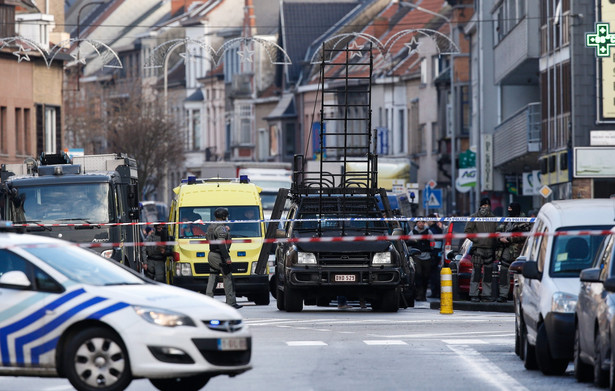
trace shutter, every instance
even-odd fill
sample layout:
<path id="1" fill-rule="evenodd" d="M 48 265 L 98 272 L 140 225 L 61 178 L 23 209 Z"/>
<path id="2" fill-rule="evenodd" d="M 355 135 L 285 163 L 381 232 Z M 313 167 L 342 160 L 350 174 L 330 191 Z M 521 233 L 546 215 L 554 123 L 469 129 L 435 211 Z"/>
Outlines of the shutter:
<path id="1" fill-rule="evenodd" d="M 44 106 L 40 104 L 36 104 L 36 145 L 35 149 L 36 153 L 36 156 L 40 156 L 40 155 L 44 150 Z"/>
<path id="2" fill-rule="evenodd" d="M 61 107 L 57 106 L 55 110 L 56 139 L 56 153 L 60 153 L 63 149 L 62 140 L 62 136 L 61 115 Z"/>

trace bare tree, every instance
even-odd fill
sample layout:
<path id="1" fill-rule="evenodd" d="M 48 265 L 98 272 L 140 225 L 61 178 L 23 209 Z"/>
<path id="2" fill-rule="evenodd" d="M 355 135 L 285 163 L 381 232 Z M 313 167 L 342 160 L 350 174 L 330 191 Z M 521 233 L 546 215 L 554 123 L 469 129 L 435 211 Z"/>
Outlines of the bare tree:
<path id="1" fill-rule="evenodd" d="M 144 198 L 156 191 L 166 175 L 170 167 L 179 167 L 183 162 L 184 158 L 182 141 L 179 126 L 164 114 L 164 106 L 159 102 L 146 102 L 141 94 L 127 99 L 114 100 L 110 102 L 107 114 L 107 148 L 109 152 L 122 152 L 136 159 L 138 164 L 138 174 L 140 188 L 145 191 Z"/>

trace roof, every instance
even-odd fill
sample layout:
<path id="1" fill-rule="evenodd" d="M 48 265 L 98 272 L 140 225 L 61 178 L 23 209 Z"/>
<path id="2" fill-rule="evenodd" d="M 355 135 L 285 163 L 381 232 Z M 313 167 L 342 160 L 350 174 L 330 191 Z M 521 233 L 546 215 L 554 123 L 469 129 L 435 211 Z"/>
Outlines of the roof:
<path id="1" fill-rule="evenodd" d="M 259 189 L 255 184 L 234 182 L 220 181 L 222 182 L 214 182 L 190 184 L 182 184 L 177 190 L 179 207 L 188 206 L 228 206 L 251 205 L 260 205 Z"/>
<path id="2" fill-rule="evenodd" d="M 289 118 L 293 118 L 297 116 L 294 99 L 294 95 L 290 93 L 285 93 L 287 94 L 283 94 L 275 108 L 263 119 L 267 120 Z"/>
<path id="3" fill-rule="evenodd" d="M 542 206 L 538 214 L 537 218 L 550 221 L 553 225 L 555 229 L 566 226 L 576 226 L 615 225 L 615 200 L 611 199 L 575 199 L 571 200 L 560 200 L 547 203 Z"/>
<path id="4" fill-rule="evenodd" d="M 350 12 L 359 4 L 359 0 L 334 0 L 330 1 L 312 0 L 283 0 L 281 12 L 281 34 L 282 46 L 293 62 L 289 66 L 287 78 L 290 83 L 296 82 L 303 66 L 306 49 L 319 37 Z"/>
<path id="5" fill-rule="evenodd" d="M 199 88 L 197 88 L 195 92 L 185 99 L 186 102 L 193 102 L 204 101 L 204 97 L 201 89 Z"/>

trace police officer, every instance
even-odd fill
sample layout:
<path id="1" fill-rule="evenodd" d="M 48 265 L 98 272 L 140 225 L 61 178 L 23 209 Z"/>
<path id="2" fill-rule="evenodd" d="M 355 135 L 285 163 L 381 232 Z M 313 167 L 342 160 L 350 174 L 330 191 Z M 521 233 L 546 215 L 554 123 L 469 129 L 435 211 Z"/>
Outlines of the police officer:
<path id="1" fill-rule="evenodd" d="M 158 245 L 156 246 L 147 246 L 146 249 L 147 261 L 145 269 L 147 276 L 157 281 L 161 282 L 165 282 L 165 264 L 167 253 L 165 245 Z M 167 242 L 167 233 L 164 224 L 156 224 L 154 230 L 150 231 L 145 239 L 147 242 Z"/>
<path id="2" fill-rule="evenodd" d="M 214 297 L 214 291 L 218 276 L 222 271 L 226 302 L 227 304 L 237 309 L 242 308 L 242 306 L 237 304 L 234 288 L 234 284 L 231 272 L 231 259 L 229 251 L 230 247 L 230 243 L 213 244 L 209 243 L 210 251 L 208 257 L 210 271 L 206 292 L 209 297 Z M 222 222 L 227 220 L 229 214 L 227 209 L 223 208 L 217 208 L 214 213 L 214 217 L 218 222 L 210 224 L 207 229 L 206 236 L 208 240 L 231 240 L 230 228 Z"/>
<path id="3" fill-rule="evenodd" d="M 481 301 L 479 297 L 479 285 L 482 279 L 482 301 L 493 302 L 496 299 L 492 297 L 492 277 L 495 255 L 495 238 L 471 238 L 473 243 L 471 249 L 473 269 L 472 270 L 469 295 L 472 302 L 477 302 Z M 485 221 L 470 221 L 465 225 L 464 233 L 496 233 L 497 222 Z M 484 198 L 480 200 L 479 209 L 472 217 L 484 218 L 495 217 L 491 210 L 491 203 L 489 198 Z"/>
<path id="4" fill-rule="evenodd" d="M 500 259 L 499 278 L 499 293 L 498 302 L 506 302 L 509 293 L 510 281 L 509 270 L 510 264 L 516 260 L 520 253 L 526 238 L 522 236 L 516 237 L 502 237 L 498 238 L 498 244 L 501 251 L 499 258 Z M 508 222 L 504 225 L 497 228 L 499 232 L 522 232 L 531 230 L 530 224 L 525 222 Z M 513 202 L 508 206 L 508 217 L 521 217 L 521 207 L 519 203 Z"/>

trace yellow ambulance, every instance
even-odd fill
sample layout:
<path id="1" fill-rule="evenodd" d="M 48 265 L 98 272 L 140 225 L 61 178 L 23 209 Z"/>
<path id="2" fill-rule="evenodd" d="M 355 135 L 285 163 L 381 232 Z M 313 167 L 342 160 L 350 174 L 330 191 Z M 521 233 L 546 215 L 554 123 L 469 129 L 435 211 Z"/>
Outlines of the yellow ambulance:
<path id="1" fill-rule="evenodd" d="M 236 295 L 245 297 L 259 305 L 268 305 L 270 301 L 268 275 L 254 273 L 261 250 L 265 233 L 259 187 L 249 182 L 248 178 L 226 179 L 221 178 L 203 179 L 190 177 L 173 189 L 174 197 L 170 208 L 169 221 L 176 224 L 169 224 L 169 239 L 176 242 L 172 256 L 167 261 L 167 283 L 195 291 L 205 293 L 209 272 L 208 256 L 209 245 L 198 242 L 206 239 L 205 234 L 209 223 L 214 220 L 214 210 L 224 206 L 229 212 L 228 224 L 232 239 L 251 239 L 247 243 L 233 242 L 230 251 Z M 219 277 L 215 293 L 224 294 L 222 281 Z"/>

